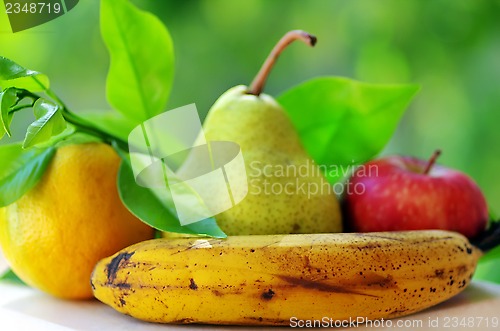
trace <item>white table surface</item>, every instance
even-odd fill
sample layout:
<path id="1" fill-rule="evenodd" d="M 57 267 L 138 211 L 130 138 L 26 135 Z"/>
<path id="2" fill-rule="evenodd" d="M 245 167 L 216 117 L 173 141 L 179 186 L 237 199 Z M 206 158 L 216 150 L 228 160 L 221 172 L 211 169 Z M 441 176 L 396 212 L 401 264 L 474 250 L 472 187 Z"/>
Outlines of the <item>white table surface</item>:
<path id="1" fill-rule="evenodd" d="M 263 330 L 269 328 L 255 327 L 243 327 L 195 325 L 165 325 L 142 322 L 121 314 L 96 300 L 86 301 L 66 301 L 57 299 L 28 287 L 0 281 L 0 331 L 34 330 L 39 331 L 52 330 L 56 331 L 63 330 L 118 330 L 131 331 L 136 330 L 147 331 L 160 330 L 165 331 L 180 330 L 184 331 L 193 329 L 200 330 Z M 500 285 L 484 282 L 473 281 L 465 291 L 445 302 L 421 312 L 405 317 L 391 320 L 388 324 L 369 327 L 360 324 L 356 329 L 393 330 L 500 330 Z M 453 328 L 451 323 L 464 321 L 471 326 Z M 0 274 L 7 266 L 0 254 Z M 491 325 L 494 319 L 499 323 L 496 328 Z M 272 330 L 281 330 L 286 328 L 276 327 Z M 490 323 L 488 328 L 486 322 Z"/>
<path id="2" fill-rule="evenodd" d="M 263 330 L 269 328 L 249 327 L 193 326 L 165 325 L 142 322 L 121 314 L 95 300 L 75 302 L 56 299 L 29 287 L 0 282 L 0 330 L 87 330 L 161 330 L 165 331 L 180 330 Z M 445 302 L 427 310 L 402 318 L 391 320 L 392 326 L 386 325 L 372 328 L 378 330 L 453 330 L 457 329 L 476 330 L 500 330 L 500 325 L 495 328 L 486 326 L 486 317 L 491 323 L 493 318 L 500 322 L 500 286 L 494 284 L 482 282 L 473 282 L 464 292 Z M 447 318 L 472 318 L 472 327 L 460 328 L 445 328 Z M 408 323 L 423 323 L 414 327 L 397 327 L 398 320 Z M 438 322 L 441 326 L 435 327 L 429 325 L 430 319 Z M 365 324 L 355 329 L 366 329 Z M 280 330 L 285 328 L 273 328 L 273 330 Z M 479 321 L 480 316 L 483 320 Z"/>

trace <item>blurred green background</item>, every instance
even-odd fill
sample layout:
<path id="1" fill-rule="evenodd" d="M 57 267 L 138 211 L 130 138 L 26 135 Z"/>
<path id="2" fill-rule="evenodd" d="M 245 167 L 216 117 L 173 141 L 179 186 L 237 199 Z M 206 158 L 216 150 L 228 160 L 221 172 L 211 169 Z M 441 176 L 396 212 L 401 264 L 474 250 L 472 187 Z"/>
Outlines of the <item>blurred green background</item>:
<path id="1" fill-rule="evenodd" d="M 277 95 L 291 86 L 318 75 L 339 75 L 374 83 L 416 83 L 423 87 L 408 110 L 394 137 L 383 153 L 398 153 L 427 158 L 437 148 L 444 150 L 440 163 L 468 172 L 484 191 L 493 210 L 500 211 L 500 131 L 497 126 L 500 121 L 500 1 L 446 0 L 353 0 L 349 1 L 331 0 L 279 0 L 269 1 L 259 0 L 237 1 L 228 0 L 182 1 L 136 0 L 137 5 L 156 14 L 167 25 L 174 40 L 176 59 L 176 75 L 168 109 L 195 102 L 202 117 L 221 93 L 232 86 L 250 82 L 273 45 L 287 30 L 301 28 L 317 35 L 319 41 L 316 49 L 312 50 L 302 45 L 293 45 L 280 59 L 267 84 L 267 93 Z M 105 81 L 108 65 L 108 55 L 99 33 L 99 0 L 84 0 L 68 14 L 47 24 L 16 34 L 11 33 L 5 13 L 0 14 L 0 53 L 26 67 L 46 73 L 50 77 L 53 89 L 74 111 L 108 109 L 105 94 Z M 21 140 L 29 117 L 19 120 L 14 121 L 15 139 Z"/>

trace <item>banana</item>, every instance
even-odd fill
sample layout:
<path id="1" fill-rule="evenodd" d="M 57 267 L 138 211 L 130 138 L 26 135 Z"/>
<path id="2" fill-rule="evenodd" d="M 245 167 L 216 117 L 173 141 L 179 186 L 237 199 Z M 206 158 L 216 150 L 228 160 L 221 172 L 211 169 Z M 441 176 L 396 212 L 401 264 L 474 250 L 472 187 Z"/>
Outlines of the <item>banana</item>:
<path id="1" fill-rule="evenodd" d="M 410 314 L 434 305 L 459 293 L 469 284 L 481 252 L 460 234 L 446 231 L 428 230 L 400 232 L 235 236 L 224 239 L 155 239 L 133 245 L 99 262 L 94 269 L 91 282 L 95 297 L 118 311 L 146 321 L 165 323 L 196 323 L 250 325 L 289 325 L 292 318 L 298 320 L 319 320 L 326 317 L 340 321 L 363 317 L 367 319 L 387 319 Z"/>

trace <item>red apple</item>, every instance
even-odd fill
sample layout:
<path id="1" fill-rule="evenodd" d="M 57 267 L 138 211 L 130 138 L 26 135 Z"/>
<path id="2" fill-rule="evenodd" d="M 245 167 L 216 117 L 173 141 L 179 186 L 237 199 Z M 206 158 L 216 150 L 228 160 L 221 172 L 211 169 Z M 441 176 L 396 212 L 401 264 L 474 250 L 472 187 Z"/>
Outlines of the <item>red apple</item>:
<path id="1" fill-rule="evenodd" d="M 488 210 L 486 200 L 477 184 L 469 177 L 463 173 L 434 164 L 441 151 L 437 151 L 429 161 L 421 160 L 413 157 L 393 156 L 383 158 L 369 162 L 357 169 L 347 183 L 347 187 L 343 202 L 343 206 L 347 225 L 351 230 L 359 232 L 414 230 L 425 229 L 441 229 L 459 232 L 469 238 L 473 238 L 486 229 L 488 218 Z"/>

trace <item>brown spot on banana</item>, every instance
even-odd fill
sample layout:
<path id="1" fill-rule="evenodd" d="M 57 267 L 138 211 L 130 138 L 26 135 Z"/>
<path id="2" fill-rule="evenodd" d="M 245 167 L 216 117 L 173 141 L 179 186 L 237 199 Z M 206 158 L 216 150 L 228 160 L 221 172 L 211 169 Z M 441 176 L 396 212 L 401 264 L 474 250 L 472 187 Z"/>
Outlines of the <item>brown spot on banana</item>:
<path id="1" fill-rule="evenodd" d="M 377 238 L 389 240 L 397 241 L 401 242 L 405 240 L 404 239 L 391 237 L 381 235 L 377 235 L 372 233 L 358 233 L 356 234 L 362 237 Z"/>
<path id="2" fill-rule="evenodd" d="M 191 318 L 185 318 L 183 319 L 175 320 L 170 323 L 175 324 L 189 324 L 194 323 L 197 321 Z"/>
<path id="3" fill-rule="evenodd" d="M 214 289 L 213 291 L 212 289 L 212 292 L 214 295 L 219 297 L 225 295 L 218 290 Z"/>
<path id="4" fill-rule="evenodd" d="M 121 289 L 129 289 L 131 288 L 131 284 L 125 283 L 119 283 L 115 284 L 108 284 L 109 286 Z"/>
<path id="5" fill-rule="evenodd" d="M 275 293 L 272 289 L 270 289 L 268 290 L 263 293 L 262 292 L 261 298 L 267 301 L 271 300 L 274 297 Z"/>
<path id="6" fill-rule="evenodd" d="M 290 284 L 308 289 L 319 290 L 317 291 L 339 293 L 354 294 L 358 295 L 376 297 L 376 296 L 356 291 L 343 287 L 330 285 L 319 281 L 309 280 L 301 278 L 289 276 L 281 275 L 275 275 Z"/>
<path id="7" fill-rule="evenodd" d="M 193 290 L 197 290 L 198 289 L 198 285 L 195 282 L 193 278 L 190 278 L 190 283 L 189 288 Z"/>
<path id="8" fill-rule="evenodd" d="M 285 323 L 289 323 L 289 320 L 279 319 L 275 319 L 259 317 L 250 317 L 246 319 L 252 322 L 250 322 L 245 324 L 251 325 L 255 324 L 274 325 L 284 325 Z"/>
<path id="9" fill-rule="evenodd" d="M 393 276 L 389 275 L 385 276 L 377 274 L 371 273 L 367 273 L 364 279 L 358 282 L 359 284 L 369 286 L 367 287 L 376 286 L 384 288 L 397 288 L 396 282 L 394 281 Z"/>
<path id="10" fill-rule="evenodd" d="M 115 256 L 107 266 L 107 275 L 108 283 L 111 284 L 115 280 L 117 271 L 118 271 L 122 263 L 127 261 L 133 256 L 135 252 L 127 253 L 129 252 L 122 252 Z"/>
<path id="11" fill-rule="evenodd" d="M 458 275 L 462 275 L 467 272 L 469 268 L 465 265 L 461 265 L 457 267 L 457 273 Z"/>

